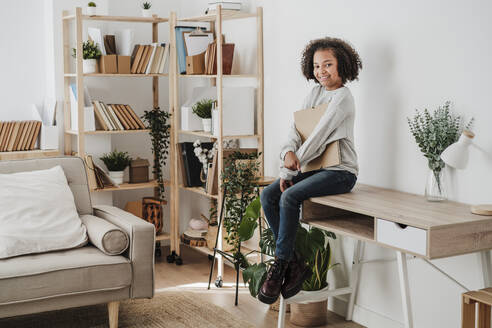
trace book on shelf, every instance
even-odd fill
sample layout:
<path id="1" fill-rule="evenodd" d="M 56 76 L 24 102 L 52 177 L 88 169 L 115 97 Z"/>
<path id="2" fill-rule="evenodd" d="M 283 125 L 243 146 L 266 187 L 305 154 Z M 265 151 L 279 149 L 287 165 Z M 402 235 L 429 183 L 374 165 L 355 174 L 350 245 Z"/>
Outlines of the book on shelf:
<path id="1" fill-rule="evenodd" d="M 217 45 L 216 41 L 209 44 L 205 52 L 205 70 L 206 74 L 217 74 Z M 222 69 L 224 75 L 230 75 L 232 71 L 232 67 L 234 55 L 235 43 L 222 43 Z"/>
<path id="2" fill-rule="evenodd" d="M 177 26 L 176 28 L 175 26 L 176 44 L 176 48 L 178 60 L 178 73 L 183 74 L 187 73 L 186 72 L 186 54 L 185 43 L 183 33 L 184 32 L 188 31 L 189 32 L 194 31 L 198 28 L 197 27 L 185 26 Z M 204 29 L 206 28 L 201 28 Z"/>
<path id="3" fill-rule="evenodd" d="M 13 151 L 34 150 L 34 148 L 38 139 L 42 123 L 41 121 L 28 120 L 26 121 L 18 121 L 0 122 L 0 152 Z"/>
<path id="4" fill-rule="evenodd" d="M 162 74 L 164 71 L 166 61 L 167 61 L 169 49 L 169 43 L 153 43 L 149 45 L 141 45 L 139 44 L 135 45 L 133 52 L 131 56 L 131 74 Z"/>
<path id="5" fill-rule="evenodd" d="M 134 130 L 145 129 L 146 127 L 130 106 L 125 104 L 106 104 L 100 101 L 94 101 L 94 111 L 97 130 L 111 131 L 118 130 Z"/>

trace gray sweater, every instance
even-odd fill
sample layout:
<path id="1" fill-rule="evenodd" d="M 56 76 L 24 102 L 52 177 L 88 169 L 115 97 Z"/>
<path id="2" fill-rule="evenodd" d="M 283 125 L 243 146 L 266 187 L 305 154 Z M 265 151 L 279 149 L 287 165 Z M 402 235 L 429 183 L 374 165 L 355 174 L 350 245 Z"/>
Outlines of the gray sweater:
<path id="1" fill-rule="evenodd" d="M 330 91 L 317 84 L 310 92 L 304 101 L 302 109 L 311 108 L 324 103 L 329 103 L 325 112 L 309 137 L 308 137 L 303 144 L 294 123 L 290 127 L 287 140 L 282 147 L 280 156 L 282 161 L 282 165 L 280 169 L 279 177 L 286 180 L 290 180 L 299 172 L 288 169 L 283 166 L 283 161 L 286 153 L 290 151 L 294 152 L 303 166 L 322 154 L 328 144 L 339 139 L 340 143 L 341 164 L 337 166 L 327 167 L 326 170 L 345 170 L 350 172 L 357 176 L 358 172 L 357 156 L 354 146 L 354 131 L 355 108 L 353 97 L 349 89 L 345 87 Z"/>

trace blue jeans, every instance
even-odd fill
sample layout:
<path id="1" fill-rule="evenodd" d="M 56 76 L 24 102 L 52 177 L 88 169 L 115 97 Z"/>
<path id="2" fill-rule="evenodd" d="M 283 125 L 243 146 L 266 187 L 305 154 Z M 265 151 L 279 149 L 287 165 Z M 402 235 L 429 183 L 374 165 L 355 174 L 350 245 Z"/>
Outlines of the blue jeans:
<path id="1" fill-rule="evenodd" d="M 282 193 L 280 189 L 280 178 L 265 188 L 261 194 L 261 203 L 270 227 L 274 234 L 276 242 L 276 250 L 275 255 L 279 258 L 285 260 L 290 260 L 294 250 L 300 211 L 300 207 L 303 201 L 313 197 L 345 193 L 349 192 L 354 186 L 357 179 L 355 175 L 347 171 L 329 170 L 322 169 L 303 173 L 300 173 L 291 180 L 294 184 Z"/>

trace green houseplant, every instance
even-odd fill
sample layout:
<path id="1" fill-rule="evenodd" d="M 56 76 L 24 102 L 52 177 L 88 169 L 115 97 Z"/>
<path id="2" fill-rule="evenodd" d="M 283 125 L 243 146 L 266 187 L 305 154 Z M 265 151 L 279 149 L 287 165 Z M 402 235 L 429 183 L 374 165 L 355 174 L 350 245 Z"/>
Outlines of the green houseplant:
<path id="1" fill-rule="evenodd" d="M 165 164 L 168 156 L 170 137 L 170 122 L 169 124 L 170 115 L 168 112 L 162 111 L 158 107 L 148 111 L 144 111 L 144 115 L 142 117 L 146 124 L 146 126 L 150 131 L 152 147 L 152 152 L 154 156 L 153 172 L 157 179 L 159 198 L 164 201 L 165 198 L 164 191 L 165 193 L 164 181 L 162 172 L 162 168 Z"/>
<path id="2" fill-rule="evenodd" d="M 407 118 L 408 124 L 418 146 L 428 161 L 428 167 L 430 171 L 428 177 L 425 192 L 426 198 L 430 201 L 439 201 L 447 199 L 446 188 L 445 164 L 440 157 L 443 151 L 450 145 L 456 142 L 461 134 L 463 129 L 461 116 L 452 114 L 450 110 L 450 102 L 446 101 L 443 106 L 439 106 L 432 114 L 426 109 L 421 113 L 417 110 L 413 119 Z M 471 129 L 473 118 L 466 124 L 466 129 Z"/>
<path id="3" fill-rule="evenodd" d="M 126 167 L 129 166 L 131 159 L 127 152 L 120 152 L 115 149 L 112 152 L 104 154 L 100 159 L 104 162 L 109 171 L 109 176 L 113 179 L 116 184 L 120 184 L 123 183 L 123 172 Z"/>
<path id="4" fill-rule="evenodd" d="M 88 40 L 84 42 L 82 48 L 83 60 L 83 73 L 97 73 L 97 60 L 101 56 L 101 52 L 97 44 L 95 44 L 93 40 Z M 76 59 L 76 49 L 72 47 L 72 56 Z"/>
<path id="5" fill-rule="evenodd" d="M 202 99 L 193 105 L 192 108 L 193 113 L 202 119 L 203 129 L 206 132 L 211 132 L 212 122 L 211 123 L 213 105 L 215 101 L 212 99 Z"/>
<path id="6" fill-rule="evenodd" d="M 143 2 L 142 5 L 142 16 L 145 17 L 151 17 L 152 15 L 151 10 L 150 10 L 152 6 L 151 2 Z"/>
<path id="7" fill-rule="evenodd" d="M 94 16 L 92 15 L 96 15 L 96 3 L 91 1 L 87 5 L 87 15 Z"/>

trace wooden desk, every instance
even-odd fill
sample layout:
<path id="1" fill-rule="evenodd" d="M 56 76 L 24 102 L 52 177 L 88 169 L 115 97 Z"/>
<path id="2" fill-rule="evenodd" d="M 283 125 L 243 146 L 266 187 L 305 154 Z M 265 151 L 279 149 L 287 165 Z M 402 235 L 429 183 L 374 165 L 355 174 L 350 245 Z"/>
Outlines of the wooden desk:
<path id="1" fill-rule="evenodd" d="M 345 294 L 351 294 L 346 320 L 351 320 L 360 270 L 361 243 L 368 242 L 396 250 L 405 323 L 405 327 L 413 327 L 409 293 L 406 254 L 411 254 L 423 259 L 435 267 L 429 260 L 475 252 L 479 252 L 485 287 L 491 287 L 490 270 L 490 250 L 492 246 L 492 217 L 472 214 L 469 205 L 452 201 L 438 202 L 429 202 L 422 196 L 361 184 L 357 184 L 351 193 L 313 198 L 303 203 L 301 220 L 309 225 L 334 232 L 338 234 L 355 238 L 357 242 L 354 253 L 353 266 L 350 286 L 343 289 Z M 285 301 L 281 299 L 283 303 L 292 303 L 296 301 L 294 297 Z M 340 291 L 334 290 L 327 295 L 339 295 Z M 279 327 L 283 319 L 279 313 Z"/>

